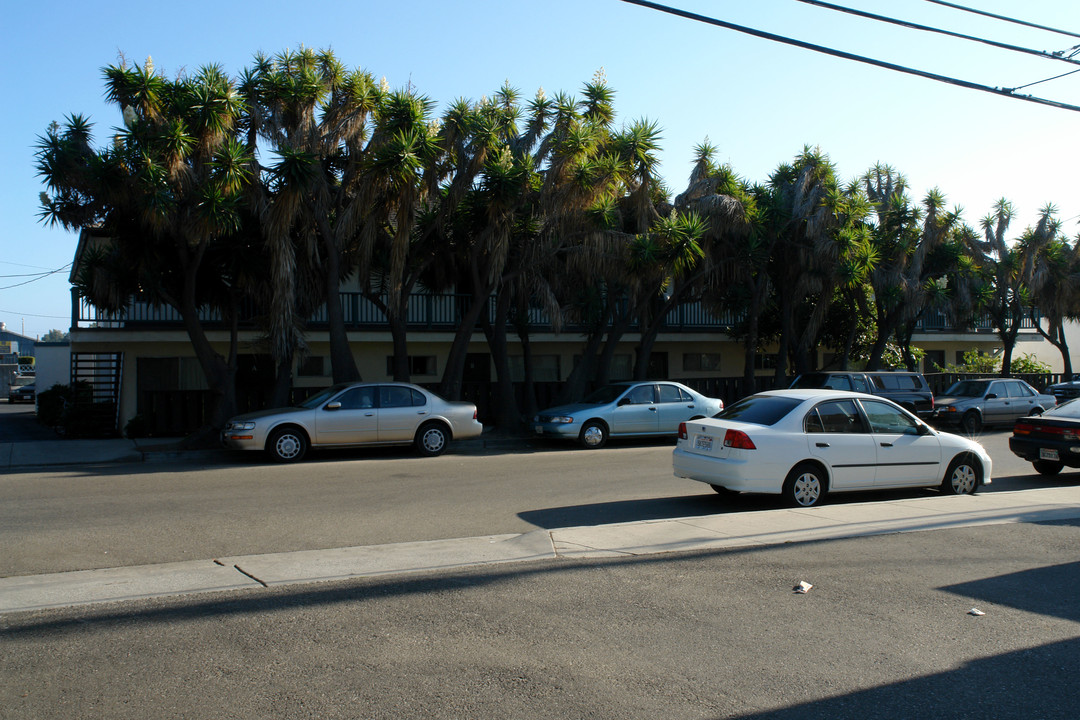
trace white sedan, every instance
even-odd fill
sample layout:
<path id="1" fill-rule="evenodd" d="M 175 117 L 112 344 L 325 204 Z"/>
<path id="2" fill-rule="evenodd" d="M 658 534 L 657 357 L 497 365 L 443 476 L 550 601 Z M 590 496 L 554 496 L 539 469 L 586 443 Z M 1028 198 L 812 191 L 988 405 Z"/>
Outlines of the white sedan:
<path id="1" fill-rule="evenodd" d="M 948 494 L 972 494 L 991 481 L 992 461 L 984 448 L 974 440 L 935 430 L 888 399 L 857 393 L 829 390 L 775 390 L 746 397 L 712 418 L 689 421 L 682 424 L 673 458 L 674 475 L 710 484 L 717 492 L 745 492 L 779 494 L 793 507 L 811 507 L 820 503 L 827 493 L 910 487 L 939 487 Z"/>
<path id="2" fill-rule="evenodd" d="M 422 455 L 434 456 L 442 454 L 450 440 L 479 436 L 484 428 L 477 420 L 477 408 L 473 403 L 446 400 L 427 390 L 411 384 L 387 382 L 383 383 L 352 383 L 335 385 L 309 398 L 296 407 L 265 410 L 234 417 L 226 423 L 222 436 L 224 445 L 236 449 L 265 451 L 278 462 L 299 461 L 310 447 L 349 447 L 363 445 L 414 445 Z"/>

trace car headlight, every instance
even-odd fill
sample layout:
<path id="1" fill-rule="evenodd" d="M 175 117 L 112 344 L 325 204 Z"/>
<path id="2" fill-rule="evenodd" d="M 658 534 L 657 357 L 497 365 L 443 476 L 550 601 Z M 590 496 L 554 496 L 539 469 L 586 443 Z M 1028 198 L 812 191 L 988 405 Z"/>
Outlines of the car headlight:
<path id="1" fill-rule="evenodd" d="M 226 431 L 232 431 L 251 430 L 255 428 L 256 422 L 229 422 L 226 426 Z"/>
<path id="2" fill-rule="evenodd" d="M 567 416 L 547 416 L 539 415 L 534 418 L 536 422 L 563 424 L 570 424 L 574 422 L 574 418 Z"/>

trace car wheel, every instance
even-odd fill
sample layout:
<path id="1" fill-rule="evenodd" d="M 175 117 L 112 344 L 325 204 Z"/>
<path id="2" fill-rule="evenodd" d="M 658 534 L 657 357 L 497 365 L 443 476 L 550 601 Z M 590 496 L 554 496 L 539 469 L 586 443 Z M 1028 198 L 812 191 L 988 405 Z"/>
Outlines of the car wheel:
<path id="1" fill-rule="evenodd" d="M 983 424 L 980 417 L 976 411 L 968 411 L 962 418 L 961 423 L 961 427 L 964 432 L 970 435 L 973 435 L 981 431 Z"/>
<path id="2" fill-rule="evenodd" d="M 790 471 L 784 483 L 782 493 L 786 503 L 790 506 L 808 508 L 818 505 L 823 499 L 827 491 L 827 480 L 823 471 L 819 466 L 811 463 L 802 463 Z"/>
<path id="3" fill-rule="evenodd" d="M 737 491 L 732 490 L 722 486 L 714 484 L 710 484 L 710 486 L 717 494 L 721 496 L 728 497 L 736 495 Z"/>
<path id="4" fill-rule="evenodd" d="M 599 421 L 593 420 L 585 424 L 580 434 L 579 439 L 582 446 L 588 449 L 598 449 L 605 446 L 609 438 L 608 430 L 605 424 Z"/>
<path id="5" fill-rule="evenodd" d="M 950 465 L 941 484 L 942 492 L 955 495 L 974 494 L 978 490 L 982 480 L 982 467 L 972 456 L 963 456 L 954 460 Z"/>
<path id="6" fill-rule="evenodd" d="M 1059 462 L 1045 461 L 1039 460 L 1041 461 L 1033 461 L 1033 468 L 1040 474 L 1046 476 L 1053 476 L 1059 474 L 1063 468 L 1063 463 Z"/>
<path id="7" fill-rule="evenodd" d="M 440 455 L 445 451 L 449 441 L 449 432 L 444 424 L 436 422 L 430 422 L 421 426 L 417 432 L 414 442 L 416 448 L 421 455 L 432 457 Z"/>
<path id="8" fill-rule="evenodd" d="M 275 461 L 284 463 L 300 461 L 304 456 L 308 448 L 308 441 L 306 435 L 296 427 L 285 427 L 278 429 L 271 433 L 267 443 L 267 451 Z"/>

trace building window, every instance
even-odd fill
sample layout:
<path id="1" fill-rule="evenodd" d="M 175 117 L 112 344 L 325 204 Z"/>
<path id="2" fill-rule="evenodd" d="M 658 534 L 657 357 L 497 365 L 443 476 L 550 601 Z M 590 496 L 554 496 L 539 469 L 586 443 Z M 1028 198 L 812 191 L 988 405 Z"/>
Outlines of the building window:
<path id="1" fill-rule="evenodd" d="M 628 380 L 633 377 L 633 357 L 629 354 L 615 354 L 612 359 L 611 365 L 609 369 L 609 380 L 613 381 Z M 575 368 L 582 360 L 582 355 L 573 355 L 573 361 Z M 596 370 L 594 369 L 589 380 L 596 381 Z"/>
<path id="2" fill-rule="evenodd" d="M 417 356 L 409 355 L 408 360 L 409 372 L 411 376 L 433 376 L 437 375 L 437 365 L 435 356 Z M 387 375 L 392 377 L 394 373 L 394 360 L 393 356 L 387 356 L 386 367 Z"/>
<path id="3" fill-rule="evenodd" d="M 169 391 L 204 390 L 208 389 L 204 373 L 197 359 L 193 357 L 174 357 L 170 358 L 139 358 L 137 364 L 138 385 L 140 390 L 155 391 Z"/>
<path id="4" fill-rule="evenodd" d="M 534 355 L 531 358 L 534 382 L 557 382 L 561 379 L 559 355 Z M 524 367 L 524 357 L 511 355 L 509 361 L 511 380 L 515 382 L 523 382 L 525 378 Z"/>
<path id="5" fill-rule="evenodd" d="M 706 371 L 719 372 L 721 369 L 721 353 L 683 353 L 683 371 Z"/>
<path id="6" fill-rule="evenodd" d="M 326 356 L 307 356 L 298 362 L 297 373 L 298 377 L 324 377 L 328 375 L 327 368 L 328 364 Z"/>
<path id="7" fill-rule="evenodd" d="M 755 370 L 775 370 L 777 367 L 777 354 L 773 353 L 766 354 L 762 353 L 755 354 Z"/>

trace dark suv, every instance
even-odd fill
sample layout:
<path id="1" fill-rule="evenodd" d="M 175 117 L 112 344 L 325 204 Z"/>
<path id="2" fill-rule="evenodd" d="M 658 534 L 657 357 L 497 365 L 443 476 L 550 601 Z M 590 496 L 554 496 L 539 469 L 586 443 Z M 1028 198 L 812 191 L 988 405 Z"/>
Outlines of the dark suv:
<path id="1" fill-rule="evenodd" d="M 934 396 L 925 379 L 920 373 L 901 371 L 821 371 L 798 376 L 790 387 L 800 389 L 825 388 L 867 393 L 885 397 L 923 418 L 931 417 L 934 409 Z"/>

